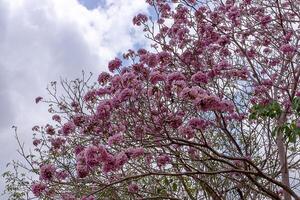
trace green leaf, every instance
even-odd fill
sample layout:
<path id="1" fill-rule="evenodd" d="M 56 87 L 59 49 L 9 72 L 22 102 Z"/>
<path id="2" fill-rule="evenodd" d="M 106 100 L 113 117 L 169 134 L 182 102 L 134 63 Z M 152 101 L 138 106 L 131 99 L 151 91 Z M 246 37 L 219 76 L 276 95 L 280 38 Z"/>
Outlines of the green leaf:
<path id="1" fill-rule="evenodd" d="M 275 127 L 273 131 L 271 132 L 272 136 L 276 136 L 278 131 L 279 131 L 279 127 Z"/>
<path id="2" fill-rule="evenodd" d="M 300 112 L 300 98 L 299 97 L 295 97 L 292 102 L 292 108 L 298 115 Z"/>
<path id="3" fill-rule="evenodd" d="M 297 139 L 297 136 L 300 136 L 300 128 L 297 127 L 295 121 L 290 122 L 292 123 L 288 123 L 281 125 L 283 126 L 277 127 L 272 131 L 272 135 L 277 133 L 278 132 L 282 132 L 287 140 L 290 142 L 291 142 L 295 143 Z"/>
<path id="4" fill-rule="evenodd" d="M 272 102 L 266 105 L 263 105 L 257 104 L 252 107 L 251 112 L 249 118 L 252 119 L 257 119 L 258 117 L 265 118 L 269 117 L 271 118 L 275 118 L 279 116 L 282 112 L 281 108 L 279 103 L 275 101 Z"/>
<path id="5" fill-rule="evenodd" d="M 166 197 L 168 193 L 167 193 L 166 189 L 162 189 L 160 192 L 161 195 L 166 195 Z"/>
<path id="6" fill-rule="evenodd" d="M 250 114 L 249 117 L 250 120 L 254 120 L 257 119 L 256 114 L 256 112 L 254 112 Z"/>
<path id="7" fill-rule="evenodd" d="M 176 182 L 175 181 L 172 185 L 172 189 L 173 191 L 177 191 L 178 187 Z"/>
<path id="8" fill-rule="evenodd" d="M 169 181 L 167 177 L 164 178 L 164 183 L 165 185 L 169 185 Z"/>

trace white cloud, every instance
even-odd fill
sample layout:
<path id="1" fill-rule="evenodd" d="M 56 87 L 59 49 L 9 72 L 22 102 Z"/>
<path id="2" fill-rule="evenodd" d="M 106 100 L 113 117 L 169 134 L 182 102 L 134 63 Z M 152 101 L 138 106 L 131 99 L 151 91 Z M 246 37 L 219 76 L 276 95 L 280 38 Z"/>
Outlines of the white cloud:
<path id="1" fill-rule="evenodd" d="M 13 138 L 13 131 L 10 129 L 11 125 L 17 125 L 19 134 L 30 146 L 31 132 L 31 127 L 37 123 L 47 122 L 46 107 L 34 104 L 34 98 L 39 95 L 45 95 L 46 84 L 61 77 L 75 78 L 80 75 L 82 69 L 96 73 L 106 70 L 106 63 L 118 54 L 132 48 L 138 43 L 144 43 L 143 32 L 133 28 L 131 19 L 138 12 L 146 12 L 147 8 L 143 0 L 107 0 L 105 4 L 97 9 L 89 10 L 75 0 L 1 0 L 0 5 L 0 112 L 0 144 L 2 148 L 0 152 L 1 159 L 0 168 L 3 169 L 5 164 L 12 158 L 16 156 L 16 144 Z M 4 186 L 2 182 L 0 189 Z"/>

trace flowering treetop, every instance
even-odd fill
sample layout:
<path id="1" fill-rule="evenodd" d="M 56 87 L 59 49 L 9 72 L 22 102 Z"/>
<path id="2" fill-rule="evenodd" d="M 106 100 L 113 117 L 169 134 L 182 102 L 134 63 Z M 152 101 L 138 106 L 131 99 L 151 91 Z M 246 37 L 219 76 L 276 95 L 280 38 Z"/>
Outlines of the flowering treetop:
<path id="1" fill-rule="evenodd" d="M 299 199 L 299 171 L 300 99 L 299 78 L 300 74 L 299 57 L 299 0 L 290 1 L 276 0 L 207 0 L 203 1 L 191 0 L 147 0 L 155 16 L 138 15 L 133 18 L 133 23 L 144 28 L 145 36 L 153 42 L 152 49 L 129 50 L 123 57 L 131 63 L 125 67 L 121 58 L 116 58 L 108 63 L 109 72 L 102 72 L 98 77 L 98 84 L 90 84 L 84 77 L 69 83 L 61 82 L 66 94 L 62 97 L 56 97 L 56 82 L 48 89 L 52 99 L 46 100 L 39 97 L 35 100 L 49 103 L 54 122 L 33 128 L 36 133 L 34 141 L 35 153 L 26 158 L 30 167 L 29 171 L 38 174 L 39 179 L 30 181 L 21 193 L 31 192 L 40 199 L 157 199 L 257 199 L 272 198 Z"/>

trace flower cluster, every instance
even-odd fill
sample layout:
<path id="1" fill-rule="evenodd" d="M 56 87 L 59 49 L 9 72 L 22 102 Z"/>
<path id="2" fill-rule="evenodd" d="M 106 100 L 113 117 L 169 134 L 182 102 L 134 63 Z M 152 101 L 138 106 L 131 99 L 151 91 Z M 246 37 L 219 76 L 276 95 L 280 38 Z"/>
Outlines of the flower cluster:
<path id="1" fill-rule="evenodd" d="M 112 72 L 113 72 L 117 69 L 119 69 L 122 64 L 122 61 L 120 59 L 116 58 L 114 60 L 110 61 L 108 65 L 108 69 Z"/>
<path id="2" fill-rule="evenodd" d="M 133 18 L 133 24 L 136 25 L 140 26 L 141 24 L 147 22 L 148 18 L 146 15 L 142 14 L 139 14 Z"/>
<path id="3" fill-rule="evenodd" d="M 53 179 L 54 178 L 56 169 L 54 165 L 50 164 L 45 164 L 41 166 L 40 169 L 40 180 L 44 180 L 49 181 Z"/>

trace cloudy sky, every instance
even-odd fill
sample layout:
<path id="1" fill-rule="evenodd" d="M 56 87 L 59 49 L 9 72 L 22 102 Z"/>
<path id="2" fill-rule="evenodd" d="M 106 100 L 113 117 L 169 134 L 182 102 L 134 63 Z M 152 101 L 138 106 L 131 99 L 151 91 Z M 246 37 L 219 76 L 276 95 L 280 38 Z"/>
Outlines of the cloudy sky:
<path id="1" fill-rule="evenodd" d="M 147 7 L 143 0 L 0 0 L 0 144 L 1 148 L 0 155 L 0 173 L 2 173 L 6 163 L 17 156 L 16 152 L 17 146 L 11 126 L 14 125 L 18 127 L 18 133 L 27 146 L 31 146 L 31 127 L 36 124 L 44 124 L 49 118 L 46 107 L 40 104 L 36 105 L 34 101 L 36 96 L 44 96 L 46 92 L 45 88 L 50 81 L 57 80 L 61 77 L 72 79 L 80 76 L 81 70 L 96 74 L 106 69 L 106 62 L 130 48 L 134 48 L 145 44 L 142 31 L 132 27 L 131 20 L 134 15 L 140 12 L 147 12 Z M 0 184 L 0 192 L 4 186 L 2 178 Z"/>

